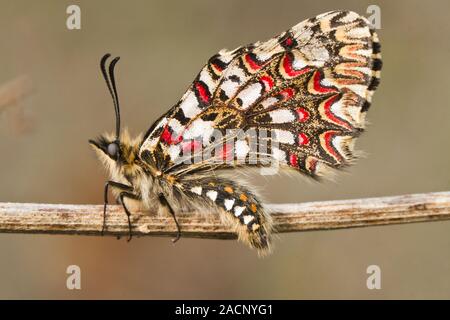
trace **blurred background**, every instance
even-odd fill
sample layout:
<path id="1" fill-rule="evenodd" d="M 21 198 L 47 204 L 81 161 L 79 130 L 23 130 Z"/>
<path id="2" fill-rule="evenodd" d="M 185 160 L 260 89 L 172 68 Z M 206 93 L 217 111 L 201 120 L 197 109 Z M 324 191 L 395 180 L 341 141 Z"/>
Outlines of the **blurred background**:
<path id="1" fill-rule="evenodd" d="M 316 183 L 283 177 L 256 179 L 267 201 L 278 203 L 374 197 L 449 190 L 450 180 L 450 59 L 450 26 L 448 1 L 314 1 L 119 1 L 12 1 L 0 0 L 0 88 L 16 85 L 19 95 L 0 104 L 0 201 L 55 203 L 102 203 L 102 191 L 106 175 L 86 140 L 114 128 L 113 106 L 98 68 L 99 58 L 107 52 L 123 57 L 116 71 L 124 121 L 134 135 L 146 130 L 154 120 L 176 103 L 207 59 L 222 48 L 230 48 L 271 37 L 307 18 L 335 9 L 349 9 L 364 15 L 370 3 L 381 7 L 381 40 L 384 65 L 381 83 L 368 116 L 371 125 L 356 145 L 368 154 L 334 182 Z M 137 237 L 130 243 L 110 237 L 19 235 L 0 234 L 0 299 L 65 298 L 185 299 L 244 298 L 304 299 L 321 298 L 450 298 L 450 221 L 354 229 L 287 234 L 279 236 L 274 254 L 259 260 L 254 252 L 234 241 L 183 239 L 173 246 L 168 238 Z M 66 290 L 66 267 L 73 264 L 81 266 L 82 290 Z M 75 3 L 81 7 L 81 30 L 67 30 L 66 7 Z M 373 264 L 379 265 L 382 273 L 381 290 L 368 290 L 366 268 Z"/>

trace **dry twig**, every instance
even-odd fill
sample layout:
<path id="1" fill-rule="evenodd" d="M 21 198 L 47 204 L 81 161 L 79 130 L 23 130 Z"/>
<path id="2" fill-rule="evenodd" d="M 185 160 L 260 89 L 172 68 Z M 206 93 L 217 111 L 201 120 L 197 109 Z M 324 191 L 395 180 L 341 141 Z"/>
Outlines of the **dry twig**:
<path id="1" fill-rule="evenodd" d="M 272 204 L 266 206 L 272 211 L 276 230 L 278 233 L 356 227 L 404 223 L 434 221 L 450 219 L 450 192 L 440 192 L 389 197 L 293 204 Z M 99 205 L 34 204 L 22 203 L 0 203 L 0 232 L 12 233 L 70 234 L 93 235 L 99 235 L 102 227 L 102 216 L 103 206 Z M 236 237 L 216 216 L 181 214 L 177 216 L 181 226 L 183 237 L 211 238 L 228 239 Z M 176 234 L 176 228 L 171 216 L 143 215 L 137 212 L 133 217 L 133 235 L 173 236 Z M 112 205 L 108 207 L 107 228 L 106 234 L 122 236 L 128 234 L 128 227 L 126 217 L 121 207 L 117 205 Z"/>

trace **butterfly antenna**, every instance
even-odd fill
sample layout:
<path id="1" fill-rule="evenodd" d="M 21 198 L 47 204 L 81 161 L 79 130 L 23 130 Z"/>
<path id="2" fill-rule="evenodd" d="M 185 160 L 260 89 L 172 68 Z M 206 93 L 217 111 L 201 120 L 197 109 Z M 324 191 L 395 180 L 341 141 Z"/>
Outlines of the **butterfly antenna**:
<path id="1" fill-rule="evenodd" d="M 111 55 L 107 52 L 102 58 L 100 62 L 100 66 L 102 74 L 107 85 L 109 91 L 113 100 L 115 110 L 116 120 L 116 140 L 119 141 L 120 131 L 120 112 L 118 96 L 115 82 L 114 71 L 115 66 L 118 61 L 121 57 L 117 57 L 113 59 L 109 66 L 109 77 L 106 68 L 106 63 L 108 59 Z"/>
<path id="2" fill-rule="evenodd" d="M 119 61 L 120 57 L 115 57 L 112 61 L 109 67 L 109 74 L 111 83 L 115 98 L 115 103 L 116 123 L 116 134 L 117 140 L 119 140 L 120 128 L 120 115 L 119 100 L 117 92 L 115 79 L 114 72 L 115 66 L 118 61 Z"/>

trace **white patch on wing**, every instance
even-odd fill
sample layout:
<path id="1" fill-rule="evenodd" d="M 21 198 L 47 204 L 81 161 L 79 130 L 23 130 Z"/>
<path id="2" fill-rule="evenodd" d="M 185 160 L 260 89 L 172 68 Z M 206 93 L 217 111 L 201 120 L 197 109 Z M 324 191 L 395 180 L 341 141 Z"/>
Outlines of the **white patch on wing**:
<path id="1" fill-rule="evenodd" d="M 232 98 L 235 94 L 240 86 L 246 78 L 244 71 L 238 66 L 232 66 L 231 69 L 227 70 L 226 75 L 226 79 L 222 84 L 220 88 L 224 90 L 226 95 L 230 98 Z M 230 77 L 234 77 L 233 78 L 237 77 L 239 80 L 239 82 L 230 79 Z"/>
<path id="2" fill-rule="evenodd" d="M 346 35 L 347 38 L 361 38 L 370 37 L 370 32 L 368 27 L 365 27 L 361 28 L 352 28 L 349 30 L 344 31 Z"/>
<path id="3" fill-rule="evenodd" d="M 173 162 L 174 160 L 178 158 L 181 151 L 181 149 L 180 145 L 170 145 L 169 149 L 168 147 L 168 152 Z"/>
<path id="4" fill-rule="evenodd" d="M 235 200 L 236 199 L 225 199 L 224 201 L 224 205 L 227 211 L 230 211 L 233 207 Z"/>
<path id="5" fill-rule="evenodd" d="M 220 55 L 218 58 L 225 63 L 229 63 L 232 59 L 234 57 L 233 53 L 234 49 L 233 51 L 229 51 L 225 49 L 223 49 L 219 51 L 219 55 Z"/>
<path id="6" fill-rule="evenodd" d="M 209 198 L 213 201 L 215 201 L 217 198 L 218 193 L 215 191 L 211 190 L 207 192 L 206 195 Z"/>
<path id="7" fill-rule="evenodd" d="M 240 92 L 237 97 L 241 99 L 242 101 L 242 108 L 246 109 L 250 106 L 261 96 L 262 86 L 260 83 L 254 83 Z"/>
<path id="8" fill-rule="evenodd" d="M 366 96 L 367 86 L 363 85 L 358 85 L 354 84 L 356 85 L 347 85 L 347 87 L 353 91 L 358 95 L 361 97 L 365 97 Z"/>
<path id="9" fill-rule="evenodd" d="M 281 162 L 286 162 L 286 155 L 285 151 L 280 150 L 279 148 L 273 147 L 272 150 L 272 154 L 273 158 Z"/>
<path id="10" fill-rule="evenodd" d="M 363 73 L 368 75 L 372 72 L 371 68 L 367 67 L 354 67 L 350 69 L 355 70 Z"/>
<path id="11" fill-rule="evenodd" d="M 275 139 L 280 143 L 289 144 L 293 144 L 295 143 L 295 139 L 293 134 L 289 131 L 278 129 L 273 129 L 272 131 L 275 135 Z"/>
<path id="12" fill-rule="evenodd" d="M 361 114 L 361 107 L 359 106 L 348 105 L 346 108 L 347 113 L 349 114 L 352 119 L 352 124 L 358 127 L 364 124 L 364 116 L 362 112 Z"/>
<path id="13" fill-rule="evenodd" d="M 348 108 L 346 107 L 344 108 L 343 104 L 344 100 L 342 99 L 340 99 L 332 104 L 330 108 L 331 112 L 340 118 L 350 122 L 351 124 L 353 119 L 349 119 L 348 116 Z"/>
<path id="14" fill-rule="evenodd" d="M 349 146 L 349 149 L 352 149 L 352 145 L 351 145 L 350 141 L 352 141 L 352 137 L 350 136 L 336 136 L 332 139 L 332 143 L 334 147 L 338 152 L 338 153 L 346 158 L 348 158 L 346 152 L 344 152 L 344 148 L 346 145 Z"/>
<path id="15" fill-rule="evenodd" d="M 324 77 L 326 78 L 321 79 L 320 84 L 326 87 L 336 86 L 335 85 L 335 84 L 330 78 Z"/>
<path id="16" fill-rule="evenodd" d="M 272 106 L 279 101 L 278 100 L 278 99 L 274 97 L 268 97 L 268 98 L 263 100 L 261 103 L 261 105 L 264 107 L 262 108 L 267 108 Z"/>
<path id="17" fill-rule="evenodd" d="M 293 121 L 296 119 L 295 116 L 291 110 L 283 109 L 278 109 L 280 110 L 276 110 L 269 112 L 270 117 L 271 116 L 273 124 L 274 123 L 288 123 Z"/>
<path id="18" fill-rule="evenodd" d="M 244 79 L 246 79 L 246 75 L 244 71 L 243 71 L 239 65 L 233 64 L 231 68 L 228 70 L 227 75 L 228 79 L 231 76 L 237 76 L 241 81 Z"/>
<path id="19" fill-rule="evenodd" d="M 278 53 L 284 50 L 280 45 L 277 38 L 273 38 L 269 40 L 256 47 L 253 52 L 257 55 L 258 59 L 262 61 L 266 61 L 271 58 L 274 54 Z"/>
<path id="20" fill-rule="evenodd" d="M 190 91 L 189 92 L 189 93 L 183 101 L 181 102 L 180 107 L 183 111 L 184 115 L 188 118 L 192 118 L 199 114 L 201 110 L 198 106 L 199 104 L 196 97 L 194 92 Z"/>
<path id="21" fill-rule="evenodd" d="M 302 44 L 302 43 L 306 43 L 309 41 L 313 34 L 313 32 L 311 29 L 307 28 L 305 28 L 305 22 L 301 22 L 301 23 L 297 25 L 292 28 L 294 35 L 294 36 L 299 43 Z"/>
<path id="22" fill-rule="evenodd" d="M 185 128 L 177 119 L 173 118 L 171 118 L 168 124 L 169 126 L 172 130 L 175 136 L 179 136 L 184 128 Z"/>
<path id="23" fill-rule="evenodd" d="M 207 69 L 206 68 L 201 71 L 199 80 L 205 83 L 210 91 L 215 87 L 215 83 Z"/>
<path id="24" fill-rule="evenodd" d="M 308 64 L 309 60 L 308 62 L 301 54 L 295 54 L 293 63 L 292 64 L 295 70 L 299 70 L 305 68 Z"/>
<path id="25" fill-rule="evenodd" d="M 222 83 L 221 88 L 225 93 L 227 97 L 231 98 L 240 86 L 239 83 L 228 79 L 229 80 L 226 80 Z"/>
<path id="26" fill-rule="evenodd" d="M 355 53 L 355 54 L 366 57 L 371 57 L 371 56 L 373 52 L 372 50 L 364 49 L 360 49 L 353 52 Z"/>
<path id="27" fill-rule="evenodd" d="M 320 65 L 314 64 L 317 66 L 322 66 L 324 62 L 329 60 L 329 53 L 327 49 L 323 46 L 317 46 L 311 48 L 311 53 L 314 58 L 314 61 L 319 61 L 322 63 Z"/>
<path id="28" fill-rule="evenodd" d="M 301 52 L 303 53 L 305 59 L 309 61 L 309 64 L 315 66 L 319 67 L 323 66 L 325 62 L 329 60 L 329 54 L 326 48 L 324 47 L 310 44 L 301 48 Z"/>
<path id="29" fill-rule="evenodd" d="M 203 137 L 207 137 L 211 136 L 214 130 L 213 126 L 215 122 L 211 121 L 204 121 L 203 119 L 199 118 L 195 120 L 194 120 L 186 129 L 183 135 L 183 139 L 185 140 L 194 139 L 201 136 Z"/>
<path id="30" fill-rule="evenodd" d="M 195 193 L 199 195 L 203 194 L 202 193 L 202 188 L 201 186 L 197 186 L 192 188 L 191 187 L 191 192 Z"/>
<path id="31" fill-rule="evenodd" d="M 246 208 L 245 207 L 237 206 L 234 209 L 234 215 L 237 217 L 239 217 Z"/>
<path id="32" fill-rule="evenodd" d="M 274 54 L 272 50 L 272 52 L 259 51 L 259 52 L 252 51 L 254 52 L 252 53 L 256 55 L 257 59 L 263 63 L 267 63 L 267 62 L 273 55 Z"/>
<path id="33" fill-rule="evenodd" d="M 330 108 L 331 112 L 340 118 L 345 120 L 349 122 L 353 125 L 357 126 L 361 125 L 363 120 L 361 118 L 361 109 L 362 108 L 351 105 L 344 105 L 344 99 L 341 99 L 332 104 Z"/>

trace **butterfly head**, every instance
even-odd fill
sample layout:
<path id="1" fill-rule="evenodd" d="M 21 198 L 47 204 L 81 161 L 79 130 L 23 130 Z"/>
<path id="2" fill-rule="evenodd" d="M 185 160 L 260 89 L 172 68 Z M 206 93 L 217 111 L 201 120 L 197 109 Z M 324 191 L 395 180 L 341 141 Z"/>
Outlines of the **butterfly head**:
<path id="1" fill-rule="evenodd" d="M 126 164 L 130 165 L 134 163 L 138 150 L 140 139 L 139 137 L 135 139 L 131 139 L 126 129 L 121 133 L 119 141 L 113 134 L 101 134 L 98 138 L 89 140 L 89 142 L 96 152 L 101 160 L 111 166 L 121 166 Z"/>
<path id="2" fill-rule="evenodd" d="M 106 65 L 111 54 L 105 54 L 100 61 L 100 68 L 112 98 L 114 106 L 116 122 L 116 128 L 115 135 L 104 134 L 95 139 L 88 140 L 89 142 L 97 152 L 99 157 L 107 166 L 116 168 L 124 164 L 133 164 L 137 153 L 137 142 L 131 140 L 127 131 L 121 132 L 120 123 L 120 114 L 119 101 L 116 86 L 114 72 L 115 67 L 120 58 L 120 57 L 114 58 L 110 63 L 108 69 Z"/>
<path id="3" fill-rule="evenodd" d="M 102 134 L 98 138 L 89 140 L 89 142 L 94 149 L 99 152 L 99 156 L 105 160 L 113 161 L 117 162 L 123 158 L 121 150 L 120 142 L 115 140 L 115 138 L 109 134 Z"/>

